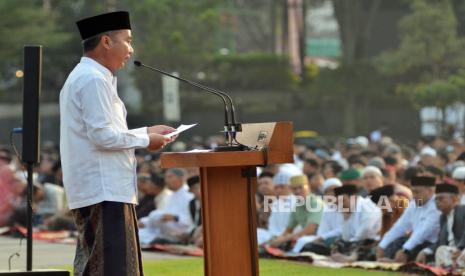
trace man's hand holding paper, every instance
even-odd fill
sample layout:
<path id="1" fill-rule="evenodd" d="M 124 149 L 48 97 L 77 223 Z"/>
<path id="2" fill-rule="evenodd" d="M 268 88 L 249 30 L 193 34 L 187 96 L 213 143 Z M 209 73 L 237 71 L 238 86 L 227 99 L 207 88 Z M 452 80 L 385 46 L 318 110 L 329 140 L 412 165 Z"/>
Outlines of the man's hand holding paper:
<path id="1" fill-rule="evenodd" d="M 163 135 L 168 138 L 175 137 L 176 137 L 181 133 L 197 125 L 197 124 L 186 125 L 182 124 L 174 131 Z"/>

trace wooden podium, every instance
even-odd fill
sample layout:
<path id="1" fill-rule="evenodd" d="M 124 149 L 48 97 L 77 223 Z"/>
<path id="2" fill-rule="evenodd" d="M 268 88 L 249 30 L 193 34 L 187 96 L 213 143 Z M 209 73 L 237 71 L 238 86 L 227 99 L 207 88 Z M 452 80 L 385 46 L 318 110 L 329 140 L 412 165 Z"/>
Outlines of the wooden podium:
<path id="1" fill-rule="evenodd" d="M 254 151 L 165 153 L 161 156 L 162 168 L 200 167 L 202 205 L 204 249 L 204 274 L 210 276 L 238 276 L 259 275 L 256 224 L 256 207 L 255 203 L 256 183 L 256 166 L 262 166 L 267 164 L 288 163 L 293 163 L 293 128 L 291 122 L 279 122 L 275 123 L 242 124 L 242 132 L 238 133 L 237 139 L 240 143 L 255 149 Z"/>

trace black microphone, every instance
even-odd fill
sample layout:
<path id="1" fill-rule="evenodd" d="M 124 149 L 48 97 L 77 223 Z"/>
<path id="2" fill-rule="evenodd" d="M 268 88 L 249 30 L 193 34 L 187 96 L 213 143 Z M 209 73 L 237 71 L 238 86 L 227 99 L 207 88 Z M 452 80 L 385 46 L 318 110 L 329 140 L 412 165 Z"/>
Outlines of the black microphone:
<path id="1" fill-rule="evenodd" d="M 157 72 L 171 77 L 181 81 L 189 84 L 195 87 L 211 93 L 221 97 L 224 105 L 225 119 L 225 124 L 224 129 L 227 140 L 230 146 L 232 143 L 235 138 L 237 131 L 241 131 L 241 124 L 236 123 L 235 112 L 235 108 L 231 97 L 226 93 L 200 84 L 180 77 L 174 75 L 154 67 L 149 66 L 139 61 L 134 61 L 134 65 L 137 67 L 144 67 Z M 225 99 L 228 99 L 231 109 L 231 122 L 229 122 L 229 118 L 228 113 L 229 115 L 228 105 Z M 231 134 L 228 133 L 231 132 Z"/>

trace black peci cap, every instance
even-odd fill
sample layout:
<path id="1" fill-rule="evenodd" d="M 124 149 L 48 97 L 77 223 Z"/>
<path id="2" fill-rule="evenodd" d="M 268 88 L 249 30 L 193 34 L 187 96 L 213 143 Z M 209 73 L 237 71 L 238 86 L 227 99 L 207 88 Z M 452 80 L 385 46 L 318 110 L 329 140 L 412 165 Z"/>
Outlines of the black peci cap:
<path id="1" fill-rule="evenodd" d="M 443 193 L 450 193 L 458 195 L 459 193 L 458 187 L 454 185 L 443 183 L 445 184 L 440 184 L 436 185 L 436 194 Z"/>
<path id="2" fill-rule="evenodd" d="M 129 14 L 127 11 L 117 11 L 86 18 L 76 22 L 78 28 L 81 36 L 82 40 L 85 40 L 101 33 L 117 30 L 127 29 L 131 29 Z"/>
<path id="3" fill-rule="evenodd" d="M 338 187 L 334 189 L 335 196 L 346 195 L 354 195 L 358 194 L 358 190 L 356 186 L 351 184 L 347 184 L 349 185 L 344 185 L 340 187 Z"/>
<path id="4" fill-rule="evenodd" d="M 375 189 L 369 194 L 372 201 L 377 204 L 382 196 L 389 197 L 393 195 L 394 193 L 394 186 L 392 185 L 385 185 Z"/>
<path id="5" fill-rule="evenodd" d="M 435 178 L 431 177 L 423 176 L 416 176 L 411 178 L 411 185 L 414 186 L 423 186 L 434 187 L 435 185 Z"/>
<path id="6" fill-rule="evenodd" d="M 187 183 L 190 188 L 194 185 L 200 183 L 200 179 L 199 176 L 194 176 L 192 177 L 191 177 L 187 179 Z"/>

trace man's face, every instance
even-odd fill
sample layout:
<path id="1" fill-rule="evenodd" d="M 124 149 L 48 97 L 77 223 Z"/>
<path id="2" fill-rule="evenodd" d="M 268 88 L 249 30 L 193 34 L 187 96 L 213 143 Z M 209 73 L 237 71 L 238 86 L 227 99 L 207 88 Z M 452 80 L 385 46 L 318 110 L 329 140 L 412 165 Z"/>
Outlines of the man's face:
<path id="1" fill-rule="evenodd" d="M 138 190 L 142 193 L 147 194 L 148 190 L 148 186 L 150 185 L 150 176 L 143 175 L 139 175 L 138 178 L 138 183 L 137 181 L 138 186 Z"/>
<path id="2" fill-rule="evenodd" d="M 54 161 L 52 159 L 48 158 L 43 158 L 40 163 L 39 168 L 39 172 L 43 174 L 50 174 L 54 165 Z"/>
<path id="3" fill-rule="evenodd" d="M 352 204 L 355 204 L 357 200 L 357 196 L 355 195 L 342 195 L 342 207 L 345 209 L 349 209 L 349 212 L 353 212 L 352 208 L 355 208 L 355 205 Z"/>
<path id="4" fill-rule="evenodd" d="M 334 190 L 334 189 L 338 187 L 339 186 L 333 185 L 335 186 L 331 186 L 325 189 L 327 190 L 324 191 L 324 195 L 327 196 L 333 196 L 335 195 Z"/>
<path id="5" fill-rule="evenodd" d="M 312 192 L 315 192 L 319 190 L 323 184 L 324 180 L 324 177 L 320 174 L 315 174 L 310 180 L 310 187 Z"/>
<path id="6" fill-rule="evenodd" d="M 420 156 L 420 163 L 426 167 L 427 166 L 434 166 L 436 161 L 435 159 L 436 159 L 435 157 L 427 154 L 424 154 Z"/>
<path id="7" fill-rule="evenodd" d="M 45 197 L 45 194 L 42 187 L 37 187 L 36 193 L 35 191 L 33 198 L 33 201 L 37 203 L 42 201 Z"/>
<path id="8" fill-rule="evenodd" d="M 132 38 L 131 30 L 120 30 L 111 33 L 108 37 L 109 37 L 108 49 L 110 58 L 109 65 L 111 71 L 115 71 L 120 69 L 124 66 L 131 56 L 134 51 L 131 44 Z"/>
<path id="9" fill-rule="evenodd" d="M 303 170 L 304 174 L 309 175 L 313 174 L 317 172 L 317 168 L 307 162 L 304 162 Z"/>
<path id="10" fill-rule="evenodd" d="M 324 200 L 326 204 L 330 204 L 329 203 L 333 205 L 336 202 L 332 202 L 332 201 L 335 196 L 334 189 L 338 187 L 335 185 L 327 188 L 326 189 L 324 192 L 324 195 L 323 200 Z"/>
<path id="11" fill-rule="evenodd" d="M 306 197 L 307 195 L 307 190 L 306 186 L 302 185 L 298 185 L 294 186 L 291 186 L 291 190 L 293 194 L 297 196 Z"/>
<path id="12" fill-rule="evenodd" d="M 443 214 L 447 214 L 457 205 L 459 200 L 457 196 L 449 193 L 438 193 L 440 194 L 436 194 L 435 201 L 438 210 L 440 210 Z"/>
<path id="13" fill-rule="evenodd" d="M 325 178 L 330 178 L 335 177 L 335 174 L 332 167 L 329 165 L 325 165 L 327 166 L 324 166 L 323 170 L 323 174 Z"/>
<path id="14" fill-rule="evenodd" d="M 368 191 L 370 192 L 379 187 L 383 186 L 383 182 L 382 178 L 378 175 L 374 173 L 370 172 L 368 172 L 364 174 L 362 179 L 364 188 Z"/>
<path id="15" fill-rule="evenodd" d="M 200 199 L 201 199 L 201 188 L 200 183 L 195 183 L 197 184 L 192 185 L 189 190 L 193 195 L 194 193 L 195 198 Z"/>
<path id="16" fill-rule="evenodd" d="M 290 190 L 289 185 L 277 184 L 275 184 L 274 188 L 276 196 L 286 196 L 290 194 Z"/>
<path id="17" fill-rule="evenodd" d="M 257 192 L 263 195 L 274 195 L 274 189 L 272 179 L 271 177 L 262 177 L 257 180 Z"/>
<path id="18" fill-rule="evenodd" d="M 168 188 L 171 190 L 175 191 L 182 187 L 183 183 L 183 177 L 178 176 L 175 174 L 169 171 L 165 173 L 165 182 Z"/>
<path id="19" fill-rule="evenodd" d="M 414 186 L 413 185 L 412 190 L 413 197 L 417 206 L 421 206 L 423 205 L 433 196 L 434 192 L 434 187 L 420 186 Z"/>

